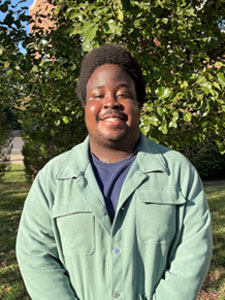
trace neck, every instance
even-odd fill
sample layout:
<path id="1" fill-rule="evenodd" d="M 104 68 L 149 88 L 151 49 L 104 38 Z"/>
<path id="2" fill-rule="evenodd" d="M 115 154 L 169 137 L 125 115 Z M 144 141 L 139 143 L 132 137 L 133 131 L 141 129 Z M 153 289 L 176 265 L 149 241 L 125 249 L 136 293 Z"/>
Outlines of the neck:
<path id="1" fill-rule="evenodd" d="M 104 162 L 111 163 L 113 163 L 118 162 L 127 158 L 133 155 L 135 152 L 137 148 L 138 140 L 133 143 L 132 144 L 132 145 L 122 145 L 115 144 L 107 145 L 103 145 L 95 144 L 90 138 L 90 149 L 93 154 L 100 160 Z"/>

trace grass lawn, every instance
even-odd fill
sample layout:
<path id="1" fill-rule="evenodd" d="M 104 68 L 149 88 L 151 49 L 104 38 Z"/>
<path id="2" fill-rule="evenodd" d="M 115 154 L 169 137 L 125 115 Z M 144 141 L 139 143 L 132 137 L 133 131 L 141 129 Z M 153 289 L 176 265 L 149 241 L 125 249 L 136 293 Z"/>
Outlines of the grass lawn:
<path id="1" fill-rule="evenodd" d="M 25 198 L 29 189 L 29 185 L 26 181 L 24 175 L 23 166 L 17 165 L 12 165 L 10 172 L 6 174 L 4 181 L 0 185 L 0 270 L 0 300 L 26 300 L 30 299 L 26 292 L 20 275 L 15 256 L 15 241 L 21 212 Z M 213 226 L 214 248 L 213 258 L 209 272 L 200 294 L 198 300 L 225 300 L 225 202 L 225 181 L 218 181 L 214 182 L 205 183 L 205 189 L 211 211 Z"/>
<path id="2" fill-rule="evenodd" d="M 211 212 L 213 232 L 213 240 L 214 244 L 213 251 L 213 255 L 210 268 L 209 273 L 203 286 L 202 290 L 198 299 L 201 300 L 212 300 L 216 299 L 221 300 L 225 300 L 225 181 L 217 181 L 215 182 L 206 182 L 204 185 L 207 198 Z"/>

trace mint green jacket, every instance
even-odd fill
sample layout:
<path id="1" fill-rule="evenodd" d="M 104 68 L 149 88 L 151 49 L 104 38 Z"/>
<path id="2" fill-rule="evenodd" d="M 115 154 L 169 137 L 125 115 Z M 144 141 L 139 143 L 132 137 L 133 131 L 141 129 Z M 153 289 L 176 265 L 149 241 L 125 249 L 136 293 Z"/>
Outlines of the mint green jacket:
<path id="1" fill-rule="evenodd" d="M 196 298 L 206 274 L 210 262 L 212 245 L 210 216 L 201 181 L 195 169 L 182 155 L 172 150 L 156 144 L 141 135 L 137 157 L 126 178 L 119 197 L 117 210 L 113 224 L 111 224 L 102 195 L 93 173 L 88 154 L 89 142 L 88 138 L 81 144 L 50 161 L 38 174 L 27 197 L 21 219 L 17 240 L 17 257 L 24 281 L 31 298 L 35 300 L 110 300 L 114 299 L 125 300 L 192 300 Z"/>

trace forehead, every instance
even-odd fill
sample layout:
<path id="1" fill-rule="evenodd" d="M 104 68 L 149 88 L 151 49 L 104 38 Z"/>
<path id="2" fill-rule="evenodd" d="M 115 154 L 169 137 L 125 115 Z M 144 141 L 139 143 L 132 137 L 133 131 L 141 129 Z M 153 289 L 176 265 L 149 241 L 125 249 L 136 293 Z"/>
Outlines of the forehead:
<path id="1" fill-rule="evenodd" d="M 94 70 L 94 71 L 89 79 L 87 83 L 87 90 L 95 88 L 101 86 L 105 86 L 111 84 L 116 84 L 123 83 L 127 85 L 127 86 L 131 88 L 135 88 L 135 85 L 133 80 L 129 74 L 118 65 L 112 64 L 105 64 L 101 66 L 100 66 Z"/>

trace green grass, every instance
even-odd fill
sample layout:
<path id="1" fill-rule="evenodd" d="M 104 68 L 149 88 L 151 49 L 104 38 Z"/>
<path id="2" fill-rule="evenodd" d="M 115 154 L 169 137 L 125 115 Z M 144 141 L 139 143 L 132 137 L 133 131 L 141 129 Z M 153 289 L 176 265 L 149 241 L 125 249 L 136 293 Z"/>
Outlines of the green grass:
<path id="1" fill-rule="evenodd" d="M 217 181 L 215 182 L 208 182 L 204 184 L 205 190 L 211 213 L 212 220 L 213 234 L 213 244 L 214 242 L 213 251 L 213 255 L 210 268 L 209 273 L 203 287 L 203 291 L 202 294 L 207 294 L 207 297 L 203 298 L 198 298 L 202 300 L 205 299 L 212 299 L 225 300 L 225 181 Z"/>
<path id="2" fill-rule="evenodd" d="M 8 172 L 4 178 L 3 182 L 0 183 L 0 258 L 0 300 L 27 300 L 31 298 L 27 294 L 21 278 L 15 256 L 15 242 L 20 216 L 23 206 L 23 204 L 30 186 L 26 181 L 24 174 L 23 166 L 17 165 L 12 165 L 10 172 Z"/>
<path id="3" fill-rule="evenodd" d="M 10 172 L 8 172 L 4 178 L 4 181 L 0 183 L 0 268 L 0 300 L 26 300 L 30 299 L 26 292 L 24 285 L 21 278 L 15 256 L 15 242 L 20 216 L 22 210 L 23 204 L 30 186 L 25 179 L 23 166 L 16 165 L 12 165 Z M 205 190 L 211 211 L 213 228 L 214 250 L 211 266 L 202 290 L 198 299 L 201 300 L 208 300 L 212 299 L 225 300 L 225 204 L 225 181 L 218 181 L 216 182 L 205 183 Z"/>

